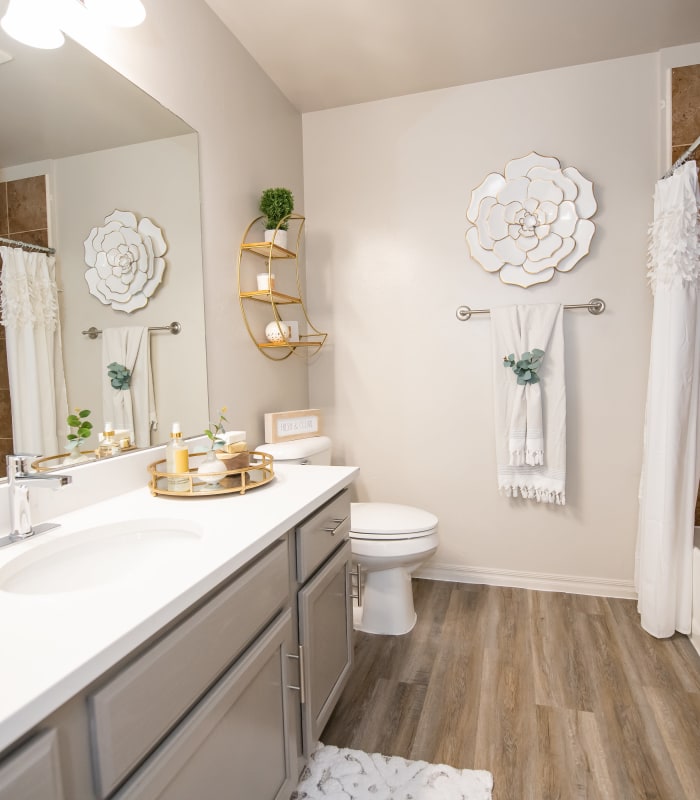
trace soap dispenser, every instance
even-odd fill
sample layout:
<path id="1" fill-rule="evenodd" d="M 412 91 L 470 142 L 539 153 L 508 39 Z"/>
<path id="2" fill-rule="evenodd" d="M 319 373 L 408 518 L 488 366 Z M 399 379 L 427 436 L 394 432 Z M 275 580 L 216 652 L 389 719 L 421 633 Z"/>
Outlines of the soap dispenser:
<path id="1" fill-rule="evenodd" d="M 170 475 L 167 480 L 167 486 L 169 491 L 181 492 L 189 491 L 190 487 L 189 472 L 189 452 L 187 446 L 182 440 L 182 436 L 179 422 L 173 423 L 169 442 L 166 447 L 166 471 L 169 473 L 180 473 L 181 475 Z"/>
<path id="2" fill-rule="evenodd" d="M 97 456 L 100 458 L 108 457 L 119 453 L 120 449 L 119 445 L 115 438 L 114 427 L 112 422 L 105 422 L 104 429 L 97 451 Z"/>

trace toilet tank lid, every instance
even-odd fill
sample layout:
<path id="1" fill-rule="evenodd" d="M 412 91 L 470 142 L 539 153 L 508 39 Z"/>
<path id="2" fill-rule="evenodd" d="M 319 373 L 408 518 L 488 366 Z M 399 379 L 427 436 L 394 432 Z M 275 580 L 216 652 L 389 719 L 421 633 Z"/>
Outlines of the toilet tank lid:
<path id="1" fill-rule="evenodd" d="M 404 505 L 390 503 L 368 502 L 368 503 L 351 503 L 351 531 L 358 533 L 403 534 L 429 531 L 437 527 L 438 519 L 435 515 L 422 509 Z"/>
<path id="2" fill-rule="evenodd" d="M 304 458 L 323 452 L 331 447 L 331 441 L 329 437 L 325 436 L 316 436 L 276 443 L 266 443 L 258 445 L 255 450 L 266 453 L 272 456 L 274 460 L 283 461 Z"/>

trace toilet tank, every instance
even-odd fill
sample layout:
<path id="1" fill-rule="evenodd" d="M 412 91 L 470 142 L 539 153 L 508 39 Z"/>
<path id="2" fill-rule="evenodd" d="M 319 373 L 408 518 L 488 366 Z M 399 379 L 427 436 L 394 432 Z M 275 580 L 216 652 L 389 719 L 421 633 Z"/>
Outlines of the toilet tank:
<path id="1" fill-rule="evenodd" d="M 298 464 L 331 465 L 331 439 L 326 436 L 316 436 L 296 440 L 271 444 L 261 444 L 255 448 L 256 451 L 266 453 L 272 456 L 275 462 Z"/>

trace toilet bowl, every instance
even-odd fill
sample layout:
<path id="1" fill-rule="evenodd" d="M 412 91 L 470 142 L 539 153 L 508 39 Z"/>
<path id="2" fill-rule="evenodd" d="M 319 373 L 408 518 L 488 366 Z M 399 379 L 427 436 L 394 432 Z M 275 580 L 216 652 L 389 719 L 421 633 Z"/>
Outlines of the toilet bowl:
<path id="1" fill-rule="evenodd" d="M 372 634 L 397 635 L 408 633 L 416 623 L 410 575 L 437 550 L 438 542 L 438 518 L 431 513 L 415 507 L 391 503 L 368 502 L 351 504 L 350 539 L 353 559 L 360 569 L 361 601 L 354 606 L 354 628 Z M 272 456 L 275 462 L 330 465 L 331 440 L 325 436 L 318 436 L 273 444 L 261 444 L 255 448 Z"/>
<path id="2" fill-rule="evenodd" d="M 431 513 L 415 507 L 390 503 L 371 502 L 351 504 L 351 546 L 354 561 L 359 565 L 362 585 L 361 602 L 354 609 L 354 627 L 358 630 L 374 634 L 399 635 L 407 633 L 414 627 L 416 620 L 412 593 L 411 574 L 436 551 L 438 546 L 437 517 Z"/>

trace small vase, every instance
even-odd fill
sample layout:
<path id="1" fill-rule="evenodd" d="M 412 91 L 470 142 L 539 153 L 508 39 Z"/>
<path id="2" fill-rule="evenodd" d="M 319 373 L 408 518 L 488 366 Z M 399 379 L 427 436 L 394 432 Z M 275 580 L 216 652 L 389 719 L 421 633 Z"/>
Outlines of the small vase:
<path id="1" fill-rule="evenodd" d="M 259 273 L 257 276 L 257 287 L 259 291 L 265 291 L 274 290 L 275 286 L 275 275 L 267 273 Z"/>
<path id="2" fill-rule="evenodd" d="M 204 459 L 199 465 L 197 471 L 199 479 L 213 487 L 217 486 L 222 478 L 224 477 L 227 470 L 225 464 L 217 458 L 213 451 L 209 451 Z"/>
<path id="3" fill-rule="evenodd" d="M 91 459 L 89 455 L 81 453 L 79 443 L 70 445 L 68 455 L 64 458 L 62 462 L 64 466 L 69 466 L 90 461 Z"/>

